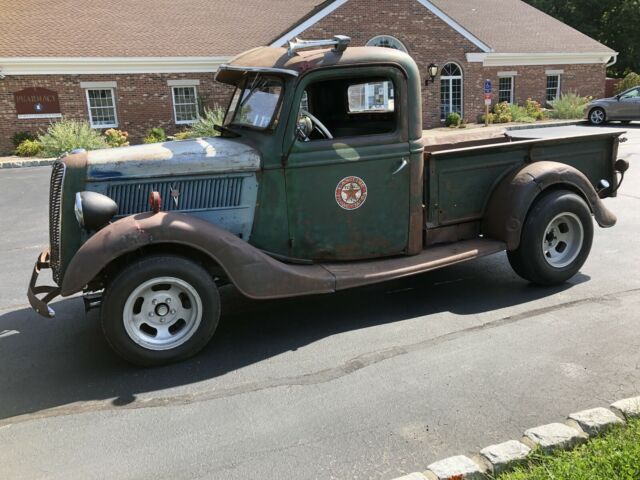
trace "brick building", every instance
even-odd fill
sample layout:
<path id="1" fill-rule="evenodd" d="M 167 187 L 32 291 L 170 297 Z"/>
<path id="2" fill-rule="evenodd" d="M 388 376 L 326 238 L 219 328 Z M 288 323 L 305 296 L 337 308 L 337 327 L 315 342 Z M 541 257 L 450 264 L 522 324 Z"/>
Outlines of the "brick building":
<path id="1" fill-rule="evenodd" d="M 582 95 L 603 96 L 606 65 L 616 60 L 614 51 L 519 0 L 325 0 L 245 0 L 239 3 L 220 0 L 148 0 L 144 2 L 111 1 L 108 6 L 96 0 L 58 2 L 54 7 L 44 0 L 25 0 L 17 10 L 10 0 L 0 0 L 0 125 L 0 152 L 11 151 L 11 136 L 18 131 L 39 131 L 60 117 L 88 120 L 96 128 L 116 127 L 128 131 L 133 141 L 139 141 L 151 127 L 161 127 L 173 134 L 197 118 L 199 106 L 225 105 L 230 92 L 213 81 L 218 66 L 242 51 L 261 45 L 284 45 L 290 38 L 324 38 L 338 34 L 351 35 L 354 45 L 371 45 L 403 49 L 416 60 L 426 81 L 423 88 L 424 128 L 436 127 L 451 110 L 461 113 L 467 121 L 475 121 L 484 109 L 483 80 L 492 79 L 495 100 L 521 103 L 529 97 L 544 103 L 563 92 L 574 91 Z M 432 81 L 428 74 L 430 65 L 438 73 Z"/>

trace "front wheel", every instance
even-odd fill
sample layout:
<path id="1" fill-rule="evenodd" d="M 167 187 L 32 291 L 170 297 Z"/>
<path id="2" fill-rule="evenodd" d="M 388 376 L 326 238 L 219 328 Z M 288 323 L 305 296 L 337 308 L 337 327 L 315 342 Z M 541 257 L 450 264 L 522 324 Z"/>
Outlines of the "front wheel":
<path id="1" fill-rule="evenodd" d="M 605 123 L 606 119 L 606 112 L 601 107 L 596 107 L 591 110 L 589 114 L 589 120 L 592 125 L 601 125 Z"/>
<path id="2" fill-rule="evenodd" d="M 142 366 L 156 366 L 188 358 L 201 350 L 211 338 L 217 326 L 220 314 L 220 301 L 217 288 L 212 278 L 202 266 L 186 258 L 170 255 L 154 255 L 142 259 L 124 268 L 106 288 L 102 304 L 101 321 L 106 339 L 116 353 L 131 363 Z"/>
<path id="3" fill-rule="evenodd" d="M 515 250 L 507 253 L 511 265 L 518 275 L 534 283 L 542 285 L 553 285 L 563 283 L 575 275 L 584 264 L 590 252 L 593 238 L 593 224 L 589 208 L 582 198 L 571 192 L 563 190 L 544 194 L 532 207 L 523 226 L 520 246 Z"/>

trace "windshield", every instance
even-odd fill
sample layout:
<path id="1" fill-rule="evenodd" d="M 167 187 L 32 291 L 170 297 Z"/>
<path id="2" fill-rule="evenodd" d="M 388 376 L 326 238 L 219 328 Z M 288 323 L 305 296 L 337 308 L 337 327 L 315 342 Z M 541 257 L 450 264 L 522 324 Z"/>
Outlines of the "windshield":
<path id="1" fill-rule="evenodd" d="M 264 129 L 268 128 L 273 122 L 276 115 L 280 97 L 282 92 L 282 81 L 275 77 L 267 77 L 260 74 L 256 74 L 248 77 L 236 90 L 232 99 L 225 120 L 225 125 L 231 124 L 247 126 L 255 128 Z"/>

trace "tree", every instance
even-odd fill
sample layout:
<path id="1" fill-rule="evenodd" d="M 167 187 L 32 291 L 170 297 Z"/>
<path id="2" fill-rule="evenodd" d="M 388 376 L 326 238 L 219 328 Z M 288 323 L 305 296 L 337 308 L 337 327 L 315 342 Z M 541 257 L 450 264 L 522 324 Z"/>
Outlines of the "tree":
<path id="1" fill-rule="evenodd" d="M 640 0 L 525 0 L 526 2 L 604 44 L 619 53 L 617 63 L 608 69 L 611 75 L 621 76 L 632 71 L 640 71 L 640 14 Z"/>

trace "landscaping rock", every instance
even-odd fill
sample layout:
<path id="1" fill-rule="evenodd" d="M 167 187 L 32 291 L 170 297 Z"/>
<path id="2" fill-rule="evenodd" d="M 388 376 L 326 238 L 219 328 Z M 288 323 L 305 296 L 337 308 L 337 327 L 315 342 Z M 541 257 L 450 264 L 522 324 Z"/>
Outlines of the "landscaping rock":
<path id="1" fill-rule="evenodd" d="M 635 417 L 640 416 L 640 397 L 634 397 L 621 400 L 616 402 L 611 405 L 611 409 L 622 416 L 627 417 Z"/>
<path id="2" fill-rule="evenodd" d="M 462 455 L 447 458 L 431 464 L 427 467 L 428 469 L 425 475 L 432 480 L 460 480 L 464 479 L 475 480 L 484 480 L 486 469 L 479 465 L 469 458 Z"/>
<path id="3" fill-rule="evenodd" d="M 415 472 L 404 476 L 396 478 L 395 480 L 428 480 L 428 478 L 423 474 L 419 472 Z"/>
<path id="4" fill-rule="evenodd" d="M 570 414 L 567 423 L 570 426 L 575 427 L 579 426 L 582 430 L 590 436 L 597 435 L 606 431 L 612 426 L 625 423 L 620 418 L 611 411 L 605 408 L 594 408 Z"/>
<path id="5" fill-rule="evenodd" d="M 548 452 L 557 449 L 570 449 L 586 441 L 588 437 L 584 432 L 560 423 L 553 423 L 530 429 L 524 432 L 523 443 L 532 448 L 539 446 L 543 451 Z"/>
<path id="6" fill-rule="evenodd" d="M 506 471 L 522 463 L 530 452 L 531 448 L 518 441 L 512 440 L 502 443 L 489 446 L 481 450 L 480 453 L 488 462 L 491 467 L 492 473 L 497 474 Z"/>

